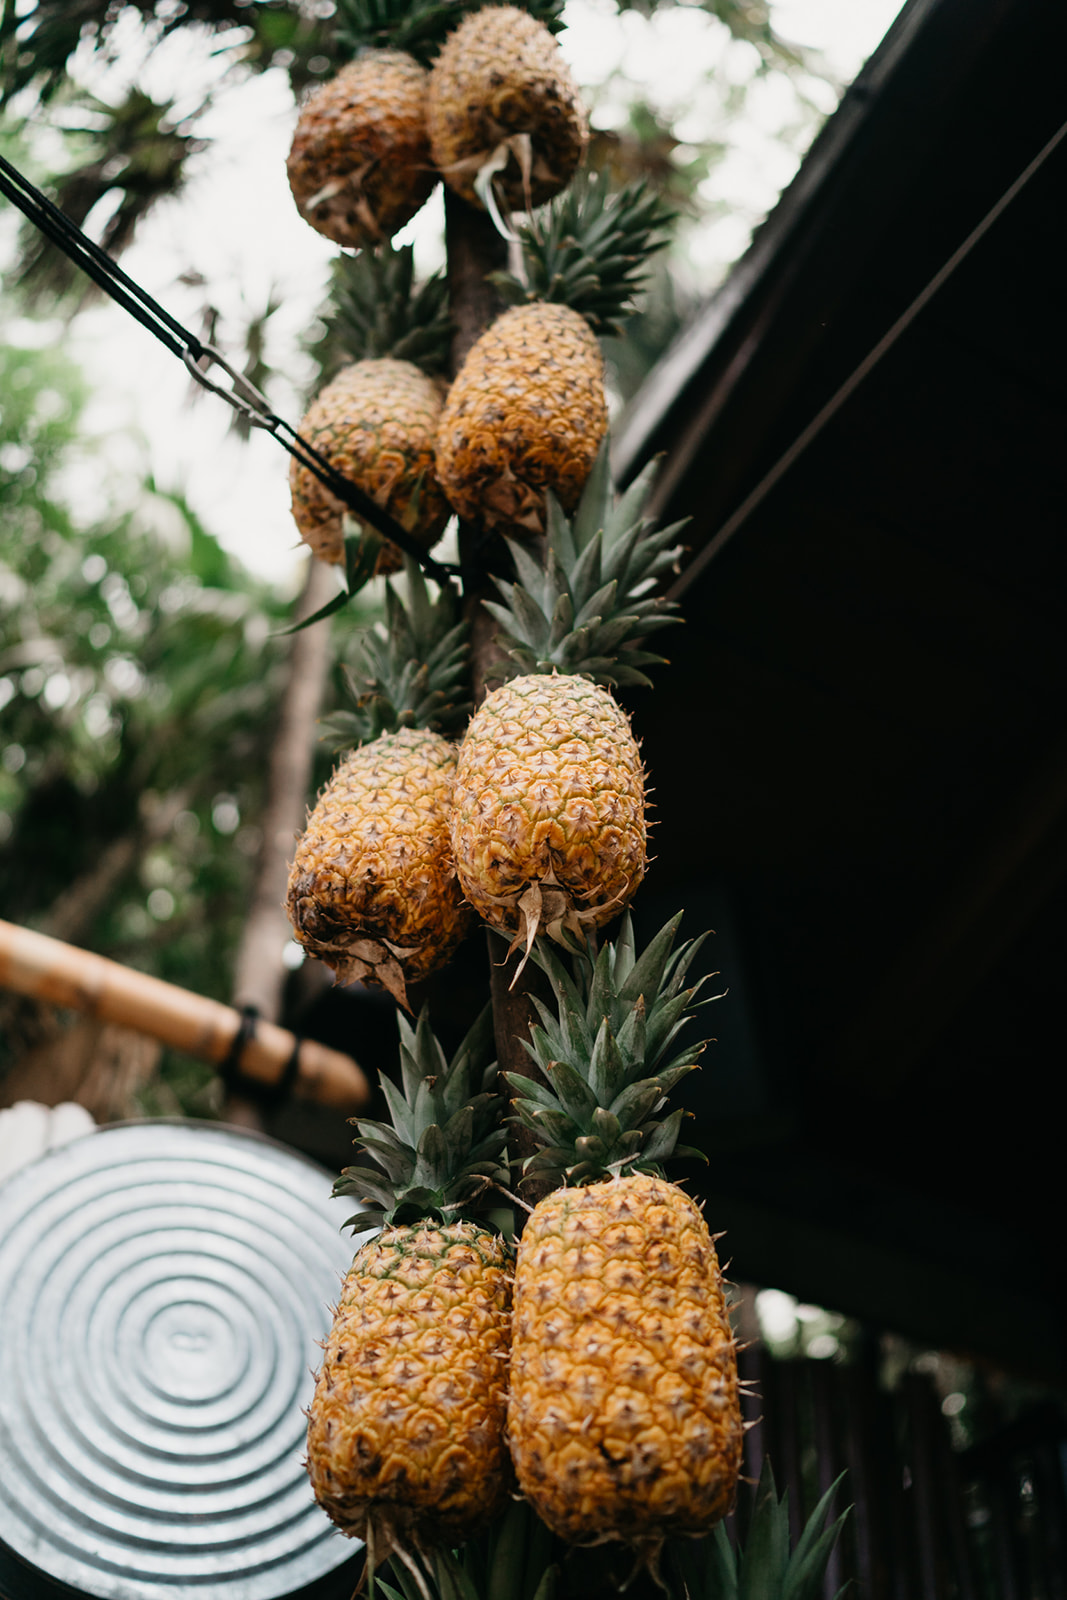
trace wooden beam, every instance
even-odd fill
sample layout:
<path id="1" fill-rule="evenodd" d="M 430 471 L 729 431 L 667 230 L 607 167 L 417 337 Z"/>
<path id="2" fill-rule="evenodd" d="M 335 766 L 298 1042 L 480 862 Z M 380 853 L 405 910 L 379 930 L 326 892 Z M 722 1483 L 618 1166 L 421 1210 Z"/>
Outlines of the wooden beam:
<path id="1" fill-rule="evenodd" d="M 114 1023 L 218 1066 L 226 1061 L 243 1024 L 240 1011 L 83 949 L 0 920 L 0 986 L 53 1005 L 69 1008 L 106 1022 Z M 339 1110 L 356 1111 L 368 1103 L 372 1094 L 366 1077 L 354 1060 L 313 1040 L 298 1040 L 290 1031 L 260 1019 L 240 1053 L 240 1073 L 271 1087 L 283 1078 L 294 1051 L 298 1049 L 295 1093 Z"/>

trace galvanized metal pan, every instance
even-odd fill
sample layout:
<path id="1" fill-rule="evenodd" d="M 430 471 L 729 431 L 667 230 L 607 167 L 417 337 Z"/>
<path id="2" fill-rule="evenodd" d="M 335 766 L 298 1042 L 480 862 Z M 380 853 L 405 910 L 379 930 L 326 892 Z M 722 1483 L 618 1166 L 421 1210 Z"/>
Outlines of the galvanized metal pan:
<path id="1" fill-rule="evenodd" d="M 151 1120 L 103 1128 L 34 1161 L 0 1185 L 0 1595 L 5 1600 L 43 1600 L 72 1593 L 108 1600 L 343 1600 L 354 1588 L 353 1544 L 339 1535 L 313 1499 L 304 1466 L 305 1406 L 340 1282 L 355 1247 L 340 1232 L 346 1204 L 329 1200 L 329 1174 L 280 1144 L 227 1126 Z"/>

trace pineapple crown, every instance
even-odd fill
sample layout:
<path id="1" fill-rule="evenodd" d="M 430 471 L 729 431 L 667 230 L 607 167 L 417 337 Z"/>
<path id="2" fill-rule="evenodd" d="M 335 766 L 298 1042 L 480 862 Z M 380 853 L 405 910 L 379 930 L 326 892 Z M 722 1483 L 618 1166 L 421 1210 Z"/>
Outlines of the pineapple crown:
<path id="1" fill-rule="evenodd" d="M 586 318 L 596 335 L 616 334 L 635 297 L 646 281 L 649 257 L 667 244 L 673 213 L 642 179 L 613 192 L 607 175 L 591 171 L 584 174 L 519 230 L 526 281 L 504 271 L 489 275 L 505 300 L 512 305 L 546 301 L 565 304 Z"/>
<path id="2" fill-rule="evenodd" d="M 680 1539 L 669 1541 L 670 1564 L 688 1600 L 821 1600 L 825 1571 L 848 1514 L 847 1508 L 834 1522 L 824 1527 L 833 1497 L 841 1482 L 841 1476 L 827 1489 L 808 1519 L 795 1546 L 791 1551 L 787 1493 L 779 1501 L 770 1460 L 765 1456 L 744 1548 L 735 1548 L 721 1521 L 710 1537 L 704 1540 Z M 839 1588 L 834 1600 L 841 1600 L 849 1585 Z"/>
<path id="3" fill-rule="evenodd" d="M 352 663 L 341 670 L 355 709 L 337 712 L 322 721 L 326 737 L 334 740 L 336 749 L 349 749 L 405 727 L 429 729 L 446 735 L 459 729 L 469 716 L 470 704 L 465 697 L 469 671 L 468 626 L 460 618 L 456 590 L 446 585 L 432 601 L 423 572 L 414 561 L 405 556 L 406 605 L 391 582 L 385 585 L 386 623 L 359 631 Z"/>
<path id="4" fill-rule="evenodd" d="M 431 377 L 446 374 L 454 329 L 449 309 L 447 285 L 443 273 L 437 272 L 416 286 L 413 246 L 396 249 L 387 243 L 375 249 L 364 249 L 354 256 L 340 254 L 333 263 L 328 301 L 322 320 L 326 331 L 310 348 L 325 379 L 350 362 L 387 357 L 412 362 Z"/>
<path id="5" fill-rule="evenodd" d="M 474 1214 L 484 1207 L 495 1183 L 507 1181 L 507 1166 L 501 1159 L 507 1137 L 500 1096 L 494 1091 L 498 1063 L 490 1059 L 493 1041 L 491 1008 L 485 1008 L 449 1063 L 431 1028 L 424 1008 L 415 1027 L 399 1014 L 401 1088 L 382 1074 L 379 1080 L 392 1122 L 386 1123 L 360 1118 L 351 1119 L 358 1131 L 357 1149 L 377 1163 L 377 1167 L 346 1167 L 334 1184 L 334 1195 L 354 1194 L 362 1208 L 343 1225 L 361 1229 L 433 1218 L 444 1220 Z"/>
<path id="6" fill-rule="evenodd" d="M 707 977 L 685 988 L 686 973 L 703 942 L 703 937 L 673 949 L 681 912 L 665 925 L 638 958 L 629 914 L 624 915 L 618 940 L 575 959 L 573 975 L 545 940 L 537 939 L 533 956 L 551 983 L 556 1008 L 534 998 L 541 1025 L 532 1025 L 525 1047 L 545 1081 L 504 1073 L 516 1120 L 529 1130 L 541 1148 L 524 1162 L 524 1180 L 548 1179 L 555 1184 L 579 1185 L 639 1171 L 662 1177 L 661 1163 L 671 1157 L 702 1157 L 700 1152 L 677 1144 L 683 1109 L 658 1117 L 672 1088 L 696 1066 L 706 1041 L 686 1045 L 678 1036 L 701 1001 L 696 998 Z"/>
<path id="7" fill-rule="evenodd" d="M 388 1600 L 475 1600 L 554 1600 L 562 1571 L 554 1559 L 556 1542 L 527 1500 L 512 1498 L 502 1515 L 477 1532 L 455 1551 L 441 1545 L 422 1553 L 423 1571 L 414 1570 L 395 1558 L 390 1561 L 390 1574 L 395 1577 L 396 1586 L 376 1575 L 376 1585 Z"/>
<path id="8" fill-rule="evenodd" d="M 546 551 L 543 566 L 520 542 L 508 540 L 518 582 L 493 578 L 504 602 L 485 601 L 485 607 L 500 625 L 496 641 L 508 654 L 511 665 L 493 668 L 500 676 L 554 672 L 585 675 L 600 683 L 615 685 L 650 684 L 642 668 L 665 659 L 639 647 L 642 638 L 679 620 L 675 604 L 646 592 L 650 586 L 677 563 L 681 547 L 670 543 L 685 523 L 680 522 L 658 531 L 641 513 L 652 485 L 655 463 L 649 465 L 616 503 L 612 492 L 607 443 L 601 447 L 573 520 L 567 520 L 553 495 L 546 496 Z"/>
<path id="9" fill-rule="evenodd" d="M 468 13 L 481 8 L 482 0 L 414 0 L 338 0 L 334 38 L 337 53 L 349 59 L 365 48 L 390 48 L 406 51 L 424 66 L 431 64 L 446 37 Z M 564 0 L 528 0 L 523 7 L 553 33 L 561 32 Z"/>

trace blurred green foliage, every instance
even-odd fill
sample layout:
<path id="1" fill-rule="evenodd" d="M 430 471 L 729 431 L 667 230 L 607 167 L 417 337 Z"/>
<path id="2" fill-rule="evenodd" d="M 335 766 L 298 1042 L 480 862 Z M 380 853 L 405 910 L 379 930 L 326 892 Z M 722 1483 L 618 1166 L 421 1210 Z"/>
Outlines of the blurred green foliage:
<path id="1" fill-rule="evenodd" d="M 231 955 L 246 908 L 287 645 L 279 635 L 291 608 L 229 557 L 179 494 L 164 493 L 151 483 L 124 487 L 131 503 L 79 515 L 86 482 L 97 492 L 102 462 L 80 471 L 95 445 L 78 431 L 83 388 L 79 375 L 57 351 L 0 344 L 0 915 L 80 943 L 198 991 L 226 999 Z"/>

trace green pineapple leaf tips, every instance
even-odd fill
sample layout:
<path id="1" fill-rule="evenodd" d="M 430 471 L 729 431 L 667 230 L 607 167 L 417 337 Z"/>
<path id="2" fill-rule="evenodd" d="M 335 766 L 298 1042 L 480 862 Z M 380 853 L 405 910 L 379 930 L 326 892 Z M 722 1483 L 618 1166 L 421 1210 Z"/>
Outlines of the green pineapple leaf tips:
<path id="1" fill-rule="evenodd" d="M 447 371 L 454 330 L 444 273 L 438 272 L 416 284 L 413 247 L 394 248 L 387 243 L 374 249 L 363 249 L 356 256 L 340 255 L 333 263 L 327 303 L 320 316 L 325 330 L 310 349 L 325 379 L 333 377 L 344 365 L 361 360 L 387 358 L 409 361 L 431 376 L 440 376 Z"/>
<path id="2" fill-rule="evenodd" d="M 673 214 L 643 180 L 613 191 L 605 174 L 587 173 L 528 222 L 520 231 L 526 282 L 507 272 L 490 274 L 491 280 L 510 305 L 538 301 L 561 302 L 584 316 L 597 335 L 617 334 L 634 298 L 646 282 L 649 257 L 668 243 Z"/>
<path id="3" fill-rule="evenodd" d="M 447 735 L 464 726 L 470 711 L 468 692 L 469 658 L 467 624 L 459 619 L 459 604 L 454 589 L 445 586 L 433 601 L 420 567 L 405 557 L 406 605 L 392 583 L 386 585 L 386 624 L 359 632 L 350 665 L 342 669 L 345 687 L 355 706 L 323 718 L 324 737 L 333 740 L 335 749 L 349 749 L 405 727 L 427 729 Z"/>
<path id="4" fill-rule="evenodd" d="M 541 1149 L 523 1163 L 524 1178 L 576 1185 L 639 1172 L 662 1176 L 662 1163 L 671 1158 L 703 1158 L 702 1153 L 677 1144 L 683 1110 L 660 1116 L 673 1087 L 696 1066 L 706 1041 L 687 1042 L 678 1037 L 695 1010 L 715 997 L 697 998 L 708 974 L 687 988 L 686 975 L 703 942 L 703 936 L 673 949 L 682 913 L 677 914 L 637 956 L 629 914 L 624 915 L 617 941 L 604 943 L 598 954 L 576 957 L 572 969 L 542 938 L 535 941 L 534 958 L 550 980 L 554 1005 L 533 999 L 541 1022 L 531 1027 L 526 1049 L 544 1077 L 543 1083 L 513 1074 L 502 1074 L 513 1099 L 514 1118 L 532 1133 Z"/>
<path id="5" fill-rule="evenodd" d="M 493 678 L 552 672 L 579 674 L 608 685 L 650 685 L 643 668 L 665 659 L 640 647 L 647 636 L 680 620 L 675 604 L 652 592 L 662 577 L 676 569 L 681 547 L 674 543 L 683 521 L 659 530 L 641 513 L 652 486 L 657 463 L 650 463 L 616 503 L 612 492 L 607 444 L 597 457 L 573 519 L 567 520 L 552 494 L 547 496 L 546 553 L 543 565 L 517 540 L 508 540 L 518 582 L 493 578 L 503 602 L 485 601 L 485 608 L 499 624 L 497 643 L 508 653 L 508 664 L 491 668 Z"/>
<path id="6" fill-rule="evenodd" d="M 380 1082 L 391 1121 L 384 1123 L 365 1118 L 351 1118 L 359 1135 L 356 1147 L 376 1163 L 375 1167 L 358 1165 L 344 1169 L 334 1186 L 334 1195 L 356 1195 L 363 1207 L 343 1224 L 361 1230 L 433 1217 L 442 1220 L 471 1217 L 491 1203 L 495 1184 L 507 1182 L 507 1167 L 501 1159 L 507 1137 L 496 1087 L 496 1060 L 485 1064 L 492 1051 L 492 1012 L 486 1006 L 449 1063 L 423 1011 L 415 1028 L 399 1013 L 401 1087 L 382 1075 Z"/>
<path id="7" fill-rule="evenodd" d="M 388 48 L 406 51 L 424 66 L 431 64 L 447 34 L 454 29 L 468 12 L 478 8 L 483 0 L 338 0 L 333 40 L 339 57 L 350 58 L 367 48 Z M 530 0 L 524 7 L 553 33 L 561 31 L 564 25 L 562 20 L 563 0 Z"/>
<path id="8" fill-rule="evenodd" d="M 835 1521 L 824 1527 L 834 1495 L 841 1483 L 844 1473 L 827 1490 L 807 1521 L 795 1548 L 790 1550 L 788 1495 L 779 1500 L 770 1461 L 765 1457 L 756 1496 L 755 1507 L 744 1548 L 734 1549 L 722 1523 L 705 1540 L 675 1539 L 668 1543 L 669 1564 L 686 1600 L 821 1600 L 826 1569 L 850 1511 L 846 1509 Z M 850 1585 L 842 1585 L 834 1599 L 840 1600 Z"/>

